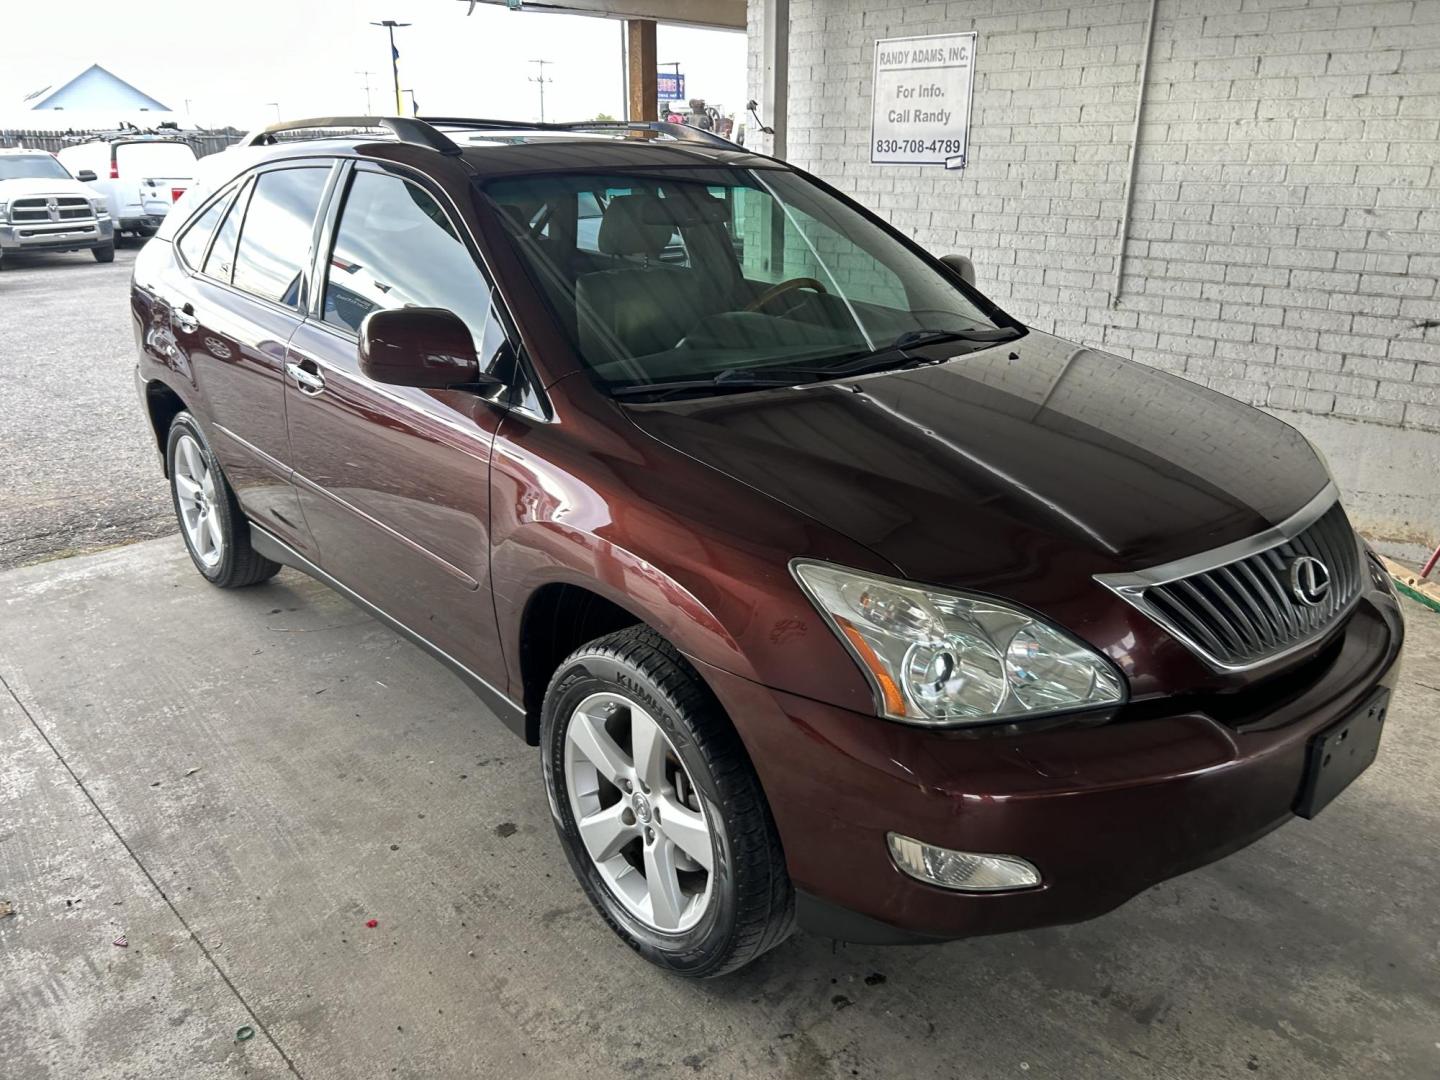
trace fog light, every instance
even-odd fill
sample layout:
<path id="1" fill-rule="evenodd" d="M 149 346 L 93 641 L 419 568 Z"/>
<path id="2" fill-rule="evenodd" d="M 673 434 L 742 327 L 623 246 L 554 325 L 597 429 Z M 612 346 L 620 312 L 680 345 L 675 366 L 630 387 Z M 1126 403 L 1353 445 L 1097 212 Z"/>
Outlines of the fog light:
<path id="1" fill-rule="evenodd" d="M 929 884 L 960 891 L 989 891 L 1019 889 L 1037 886 L 1042 882 L 1039 872 L 1030 862 L 1016 856 L 972 853 L 951 850 L 924 843 L 896 833 L 888 833 L 888 842 L 894 862 L 905 873 Z"/>

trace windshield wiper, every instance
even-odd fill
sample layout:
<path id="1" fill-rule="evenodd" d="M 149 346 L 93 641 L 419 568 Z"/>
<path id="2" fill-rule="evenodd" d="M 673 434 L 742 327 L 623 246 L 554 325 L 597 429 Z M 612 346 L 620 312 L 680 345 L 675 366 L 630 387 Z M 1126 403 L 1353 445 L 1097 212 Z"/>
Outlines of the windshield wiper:
<path id="1" fill-rule="evenodd" d="M 1013 328 L 977 328 L 964 330 L 940 331 L 917 330 L 904 332 L 890 344 L 879 349 L 838 356 L 839 363 L 825 366 L 805 365 L 726 369 L 709 378 L 623 385 L 609 389 L 615 398 L 686 391 L 721 391 L 787 387 L 814 381 L 867 373 L 883 369 L 900 370 L 940 362 L 910 355 L 907 350 L 953 341 L 981 342 L 1004 341 L 1018 334 Z"/>
<path id="2" fill-rule="evenodd" d="M 724 370 L 709 378 L 630 384 L 610 388 L 610 393 L 616 397 L 627 397 L 648 394 L 662 394 L 674 391 L 708 390 L 713 391 L 760 389 L 792 386 L 810 379 L 818 370 L 790 368 L 767 370 L 772 371 L 785 371 L 786 375 L 757 374 L 752 369 L 732 368 Z"/>
<path id="3" fill-rule="evenodd" d="M 952 341 L 987 342 L 1003 341 L 1015 336 L 1018 331 L 1008 327 L 983 328 L 975 327 L 962 330 L 912 330 L 901 334 L 882 351 L 915 348 Z"/>
<path id="4" fill-rule="evenodd" d="M 904 332 L 890 344 L 876 349 L 844 354 L 834 358 L 839 362 L 830 366 L 793 369 L 828 378 L 871 373 L 880 370 L 899 370 L 944 362 L 951 358 L 929 359 L 912 355 L 911 350 L 953 341 L 987 343 L 1007 340 L 1019 334 L 1016 330 L 1009 328 L 973 328 L 968 330 L 936 331 L 917 330 Z"/>

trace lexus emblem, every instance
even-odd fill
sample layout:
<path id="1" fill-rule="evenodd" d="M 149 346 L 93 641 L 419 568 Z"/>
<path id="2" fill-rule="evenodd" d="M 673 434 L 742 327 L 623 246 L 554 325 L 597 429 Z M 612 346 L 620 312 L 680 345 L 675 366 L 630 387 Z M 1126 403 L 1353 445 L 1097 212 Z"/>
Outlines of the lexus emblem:
<path id="1" fill-rule="evenodd" d="M 1324 563 L 1318 559 L 1310 556 L 1299 556 L 1289 563 L 1289 582 L 1292 595 L 1302 604 L 1312 607 L 1319 606 L 1328 594 L 1331 582 L 1330 572 Z"/>

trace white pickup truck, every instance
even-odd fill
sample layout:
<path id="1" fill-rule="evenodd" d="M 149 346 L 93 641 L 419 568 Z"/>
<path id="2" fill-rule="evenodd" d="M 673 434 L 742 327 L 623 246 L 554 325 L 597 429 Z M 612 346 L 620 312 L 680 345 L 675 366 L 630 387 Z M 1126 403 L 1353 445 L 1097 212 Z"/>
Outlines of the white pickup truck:
<path id="1" fill-rule="evenodd" d="M 89 250 L 99 263 L 114 261 L 114 228 L 104 200 L 73 175 L 54 155 L 42 150 L 0 149 L 0 269 L 13 255 L 26 253 Z"/>
<path id="2" fill-rule="evenodd" d="M 122 232 L 147 237 L 154 234 L 174 203 L 193 181 L 197 159 L 192 147 L 184 141 L 162 136 L 126 135 L 93 140 L 64 147 L 58 153 L 59 160 L 76 173 L 85 170 L 95 174 L 89 186 L 105 198 L 118 237 Z"/>

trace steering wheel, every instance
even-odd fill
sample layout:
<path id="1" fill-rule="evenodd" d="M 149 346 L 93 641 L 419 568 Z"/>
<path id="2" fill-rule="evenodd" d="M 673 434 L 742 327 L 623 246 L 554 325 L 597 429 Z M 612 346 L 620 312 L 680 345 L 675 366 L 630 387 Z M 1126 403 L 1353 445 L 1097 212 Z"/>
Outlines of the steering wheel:
<path id="1" fill-rule="evenodd" d="M 821 294 L 827 294 L 825 286 L 818 280 L 808 277 L 796 277 L 778 283 L 767 289 L 743 308 L 744 312 L 756 312 L 768 306 L 777 299 L 799 289 L 809 289 Z"/>

